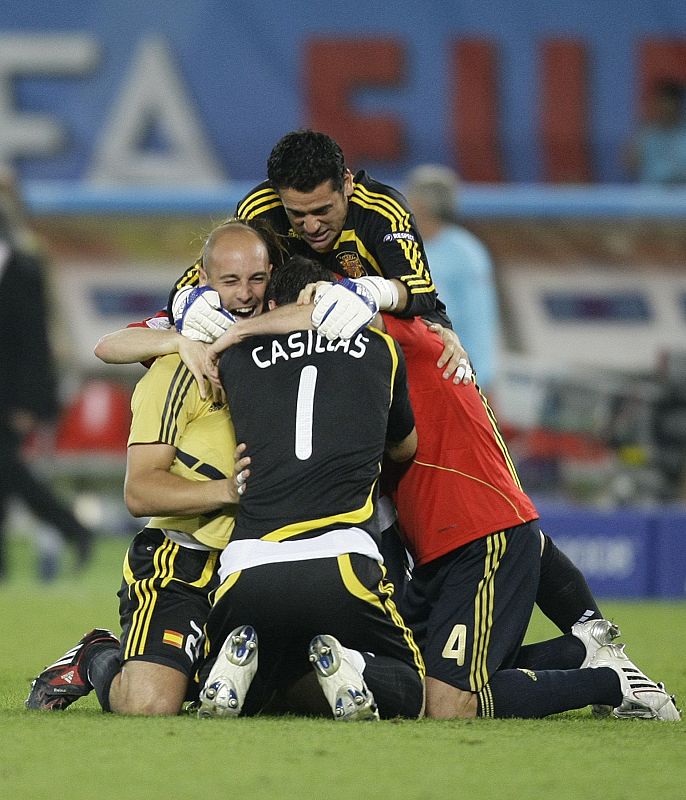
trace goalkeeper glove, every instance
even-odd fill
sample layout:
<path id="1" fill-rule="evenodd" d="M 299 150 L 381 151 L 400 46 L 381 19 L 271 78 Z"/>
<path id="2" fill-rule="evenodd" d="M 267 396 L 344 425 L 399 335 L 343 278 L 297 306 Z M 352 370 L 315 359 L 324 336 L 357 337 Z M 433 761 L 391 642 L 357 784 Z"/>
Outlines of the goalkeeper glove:
<path id="1" fill-rule="evenodd" d="M 182 288 L 175 296 L 172 305 L 172 310 L 177 330 L 183 335 L 190 339 L 207 343 L 212 343 L 227 330 L 229 326 L 235 322 L 235 317 L 222 308 L 220 297 L 217 291 L 208 286 Z"/>

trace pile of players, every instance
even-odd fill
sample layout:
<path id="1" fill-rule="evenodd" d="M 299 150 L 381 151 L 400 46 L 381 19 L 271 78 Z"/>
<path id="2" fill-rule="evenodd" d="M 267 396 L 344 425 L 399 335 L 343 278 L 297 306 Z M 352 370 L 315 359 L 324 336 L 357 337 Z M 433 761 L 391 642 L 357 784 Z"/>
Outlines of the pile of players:
<path id="1" fill-rule="evenodd" d="M 403 195 L 363 172 L 352 175 L 337 144 L 324 134 L 306 130 L 290 132 L 277 143 L 268 159 L 268 178 L 239 203 L 235 217 L 210 232 L 197 263 L 175 284 L 167 312 L 100 340 L 95 353 L 106 362 L 153 361 L 134 391 L 125 488 L 126 503 L 133 516 L 151 518 L 129 547 L 119 596 L 122 635 L 96 628 L 33 681 L 27 708 L 61 710 L 94 689 L 103 710 L 124 714 L 178 714 L 188 700 L 200 717 L 231 717 L 264 713 L 325 713 L 341 720 L 392 718 L 540 717 L 584 707 L 620 718 L 680 720 L 673 698 L 628 659 L 614 623 L 604 618 L 581 573 L 540 529 L 537 510 L 523 489 L 497 423 L 433 286 L 419 231 Z M 535 603 L 563 632 L 551 641 L 522 645 Z M 458 331 L 460 308 L 449 310 Z"/>

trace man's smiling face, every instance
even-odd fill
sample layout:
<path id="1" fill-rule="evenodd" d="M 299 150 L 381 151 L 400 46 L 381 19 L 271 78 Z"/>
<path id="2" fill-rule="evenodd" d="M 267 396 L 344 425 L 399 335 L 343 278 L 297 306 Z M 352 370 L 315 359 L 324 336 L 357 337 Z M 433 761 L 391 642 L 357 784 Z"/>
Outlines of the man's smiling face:
<path id="1" fill-rule="evenodd" d="M 341 190 L 334 190 L 332 181 L 328 180 L 318 185 L 311 192 L 303 192 L 290 188 L 282 188 L 278 192 L 289 220 L 294 230 L 315 252 L 324 253 L 330 251 L 339 237 L 344 225 L 347 214 L 349 198 L 353 191 L 353 178 L 351 172 L 346 172 Z"/>
<path id="2" fill-rule="evenodd" d="M 258 234 L 246 227 L 236 226 L 227 229 L 218 236 L 210 250 L 204 257 L 204 267 L 200 271 L 201 282 L 210 286 L 219 293 L 223 308 L 232 313 L 236 318 L 248 318 L 262 313 L 264 296 L 269 280 L 271 269 L 267 248 Z"/>

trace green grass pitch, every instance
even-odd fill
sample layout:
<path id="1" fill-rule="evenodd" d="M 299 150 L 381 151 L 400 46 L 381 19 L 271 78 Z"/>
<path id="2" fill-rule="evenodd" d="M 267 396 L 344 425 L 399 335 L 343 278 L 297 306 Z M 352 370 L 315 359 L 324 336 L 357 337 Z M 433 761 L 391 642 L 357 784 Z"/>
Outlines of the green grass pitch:
<path id="1" fill-rule="evenodd" d="M 637 721 L 595 720 L 586 709 L 538 721 L 502 720 L 393 722 L 347 725 L 320 719 L 274 718 L 199 721 L 192 718 L 123 719 L 101 713 L 92 695 L 62 713 L 28 713 L 22 706 L 32 677 L 94 626 L 117 627 L 116 598 L 125 539 L 100 539 L 94 563 L 76 579 L 65 562 L 62 577 L 48 585 L 35 580 L 32 548 L 21 540 L 11 541 L 11 575 L 0 587 L 1 653 L 0 664 L 0 795 L 8 800 L 84 799 L 211 800 L 218 798 L 293 798 L 313 800 L 426 800 L 448 798 L 471 800 L 565 800 L 572 798 L 615 800 L 680 800 L 686 796 L 686 725 Z M 685 661 L 686 603 L 630 602 L 604 601 L 604 612 L 620 624 L 631 658 L 686 703 L 686 666 Z M 538 614 L 532 621 L 529 642 L 556 634 L 550 623 Z"/>

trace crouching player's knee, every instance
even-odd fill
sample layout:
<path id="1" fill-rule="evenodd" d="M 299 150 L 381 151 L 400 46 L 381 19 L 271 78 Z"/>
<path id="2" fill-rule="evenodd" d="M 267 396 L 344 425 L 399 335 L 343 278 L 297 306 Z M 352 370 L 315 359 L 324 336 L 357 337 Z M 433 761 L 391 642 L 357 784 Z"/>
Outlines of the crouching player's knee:
<path id="1" fill-rule="evenodd" d="M 463 690 L 431 677 L 426 677 L 426 716 L 433 719 L 473 718 L 477 717 L 477 698 L 475 693 Z"/>
<path id="2" fill-rule="evenodd" d="M 186 694 L 188 680 L 186 675 L 179 671 L 163 665 L 137 661 L 126 663 L 113 682 L 110 691 L 109 702 L 111 710 L 115 713 L 123 715 L 154 716 L 177 715 L 181 710 Z"/>

